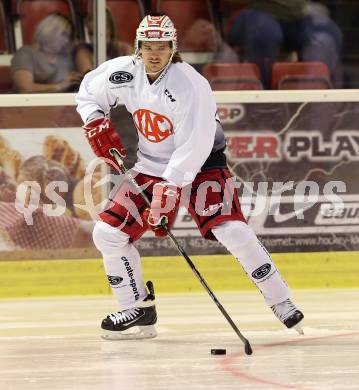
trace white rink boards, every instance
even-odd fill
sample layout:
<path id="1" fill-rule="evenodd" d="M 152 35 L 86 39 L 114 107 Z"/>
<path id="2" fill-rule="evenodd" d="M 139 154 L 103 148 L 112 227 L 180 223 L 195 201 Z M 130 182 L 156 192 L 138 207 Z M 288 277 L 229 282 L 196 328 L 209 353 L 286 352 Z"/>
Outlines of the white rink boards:
<path id="1" fill-rule="evenodd" d="M 254 352 L 253 356 L 245 356 L 242 344 L 217 308 L 206 294 L 162 294 L 157 296 L 157 305 L 159 317 L 157 338 L 149 340 L 107 341 L 100 338 L 99 324 L 103 316 L 115 309 L 113 297 L 24 299 L 0 300 L 0 390 L 88 390 L 127 389 L 131 390 L 212 389 L 264 390 L 281 389 L 312 390 L 359 390 L 359 289 L 347 290 L 296 290 L 293 299 L 304 312 L 306 317 L 304 325 L 305 336 L 299 336 L 293 331 L 284 329 L 265 305 L 257 292 L 217 293 L 218 297 L 246 337 L 250 339 Z M 227 356 L 210 356 L 210 348 L 227 348 Z"/>

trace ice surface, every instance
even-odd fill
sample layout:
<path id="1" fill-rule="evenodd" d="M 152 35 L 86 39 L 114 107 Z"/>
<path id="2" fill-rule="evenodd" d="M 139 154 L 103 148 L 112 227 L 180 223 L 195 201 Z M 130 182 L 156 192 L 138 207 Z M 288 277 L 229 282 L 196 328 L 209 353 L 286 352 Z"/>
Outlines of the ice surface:
<path id="1" fill-rule="evenodd" d="M 279 389 L 315 390 L 359 390 L 359 289 L 347 290 L 296 290 L 293 299 L 305 314 L 304 336 L 300 336 L 293 330 L 286 330 L 265 305 L 258 292 L 217 293 L 218 297 L 240 329 L 250 341 L 254 351 L 252 356 L 245 356 L 243 345 L 207 294 L 157 294 L 157 305 L 159 317 L 157 329 L 159 336 L 151 340 L 108 341 L 101 339 L 99 325 L 103 317 L 116 309 L 113 297 L 83 297 L 36 299 L 18 299 L 0 300 L 0 390 L 7 390 L 87 390 L 124 389 L 128 390 L 215 389 L 260 390 Z M 226 348 L 227 356 L 210 355 L 211 348 Z"/>

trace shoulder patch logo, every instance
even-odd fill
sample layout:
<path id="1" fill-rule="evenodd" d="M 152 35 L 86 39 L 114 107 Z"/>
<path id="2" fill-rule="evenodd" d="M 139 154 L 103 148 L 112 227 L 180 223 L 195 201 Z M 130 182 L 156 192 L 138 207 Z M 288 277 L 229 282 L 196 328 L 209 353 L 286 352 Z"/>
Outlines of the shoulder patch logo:
<path id="1" fill-rule="evenodd" d="M 109 81 L 114 84 L 119 84 L 126 83 L 132 81 L 134 77 L 131 73 L 124 71 L 118 71 L 113 73 L 112 73 L 109 78 Z"/>
<path id="2" fill-rule="evenodd" d="M 165 116 L 151 111 L 146 109 L 139 109 L 133 113 L 133 118 L 135 125 L 137 129 L 148 141 L 156 143 L 163 141 L 173 133 L 173 125 L 171 121 Z"/>

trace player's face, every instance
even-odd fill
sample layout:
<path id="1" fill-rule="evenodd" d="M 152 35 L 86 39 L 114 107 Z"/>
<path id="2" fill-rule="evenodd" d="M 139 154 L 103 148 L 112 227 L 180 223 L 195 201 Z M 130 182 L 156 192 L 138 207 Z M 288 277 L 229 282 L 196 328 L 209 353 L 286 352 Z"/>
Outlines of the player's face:
<path id="1" fill-rule="evenodd" d="M 153 73 L 158 72 L 165 66 L 166 66 L 172 54 L 172 50 L 169 42 L 143 42 L 140 51 L 145 67 L 147 73 Z M 159 75 L 149 75 L 150 78 L 155 78 Z"/>

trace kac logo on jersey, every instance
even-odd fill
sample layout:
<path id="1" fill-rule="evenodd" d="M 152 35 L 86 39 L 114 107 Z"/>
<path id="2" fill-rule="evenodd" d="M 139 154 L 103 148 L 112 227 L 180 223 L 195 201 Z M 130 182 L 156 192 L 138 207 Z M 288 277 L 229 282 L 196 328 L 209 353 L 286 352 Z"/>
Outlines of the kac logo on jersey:
<path id="1" fill-rule="evenodd" d="M 114 84 L 119 84 L 126 83 L 132 81 L 134 77 L 133 76 L 131 73 L 124 71 L 119 71 L 112 73 L 109 78 L 109 81 Z"/>
<path id="2" fill-rule="evenodd" d="M 148 141 L 156 143 L 163 141 L 173 133 L 173 125 L 171 121 L 165 116 L 151 111 L 146 109 L 139 109 L 133 113 L 133 118 L 135 125 L 137 129 Z"/>

